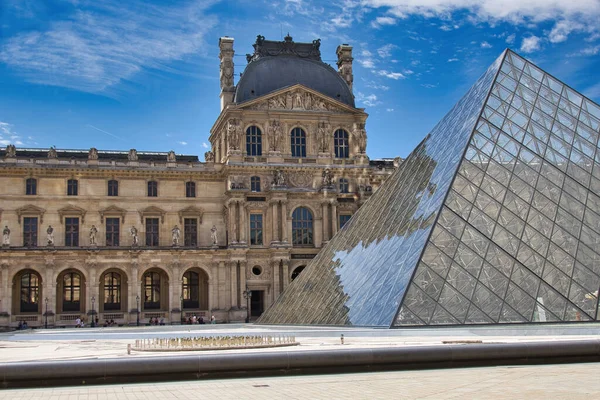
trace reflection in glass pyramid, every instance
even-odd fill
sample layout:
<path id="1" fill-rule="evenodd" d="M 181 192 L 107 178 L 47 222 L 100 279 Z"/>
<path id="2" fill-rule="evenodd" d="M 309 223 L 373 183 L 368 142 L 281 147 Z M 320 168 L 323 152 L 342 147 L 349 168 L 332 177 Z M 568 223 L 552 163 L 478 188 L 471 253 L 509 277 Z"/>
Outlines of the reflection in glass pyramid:
<path id="1" fill-rule="evenodd" d="M 506 50 L 409 156 L 401 166 L 328 244 L 258 322 L 266 324 L 297 324 L 393 326 L 515 323 L 526 322 L 597 321 L 598 293 L 600 286 L 600 196 L 600 152 L 597 145 L 600 132 L 600 107 L 511 51 Z"/>

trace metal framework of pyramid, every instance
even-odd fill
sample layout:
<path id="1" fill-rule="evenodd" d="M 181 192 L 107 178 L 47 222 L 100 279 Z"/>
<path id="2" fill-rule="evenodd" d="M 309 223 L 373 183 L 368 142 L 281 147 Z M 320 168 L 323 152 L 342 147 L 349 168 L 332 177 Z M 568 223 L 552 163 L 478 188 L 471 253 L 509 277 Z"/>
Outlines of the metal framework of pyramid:
<path id="1" fill-rule="evenodd" d="M 564 321 L 597 321 L 600 278 L 600 107 L 510 50 L 506 50 L 409 156 L 402 165 L 316 257 L 258 322 L 265 324 L 308 324 L 400 327 L 404 326 L 515 323 L 554 323 Z"/>

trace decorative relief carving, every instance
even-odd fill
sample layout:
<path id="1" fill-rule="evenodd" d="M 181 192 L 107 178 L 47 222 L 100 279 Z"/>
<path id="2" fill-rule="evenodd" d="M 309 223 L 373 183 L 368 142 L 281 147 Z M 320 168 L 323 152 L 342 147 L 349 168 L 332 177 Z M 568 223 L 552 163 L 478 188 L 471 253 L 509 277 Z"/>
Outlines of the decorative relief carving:
<path id="1" fill-rule="evenodd" d="M 322 173 L 322 186 L 325 187 L 333 187 L 334 185 L 334 178 L 333 174 L 329 168 L 326 168 Z"/>
<path id="2" fill-rule="evenodd" d="M 7 158 L 12 158 L 16 157 L 16 148 L 14 145 L 10 144 L 8 146 L 7 144 L 5 156 Z"/>
<path id="3" fill-rule="evenodd" d="M 204 153 L 205 158 L 205 162 L 213 162 L 215 161 L 214 154 L 212 151 L 208 151 Z"/>
<path id="4" fill-rule="evenodd" d="M 129 153 L 128 154 L 128 160 L 131 161 L 137 161 L 138 159 L 137 150 L 135 149 L 130 149 Z"/>
<path id="5" fill-rule="evenodd" d="M 291 110 L 322 111 L 326 111 L 343 112 L 343 109 L 325 100 L 321 97 L 300 89 L 297 89 L 293 91 L 284 93 L 261 102 L 257 103 L 249 108 L 251 109 L 264 110 L 270 109 Z"/>
<path id="6" fill-rule="evenodd" d="M 312 187 L 313 181 L 313 174 L 309 172 L 297 172 L 289 175 L 288 180 L 293 187 L 304 188 L 308 188 Z"/>
<path id="7" fill-rule="evenodd" d="M 283 171 L 278 169 L 278 170 L 273 171 L 273 175 L 272 186 L 275 187 L 286 187 L 286 178 Z"/>
<path id="8" fill-rule="evenodd" d="M 98 152 L 96 148 L 93 147 L 89 149 L 88 155 L 88 159 L 91 160 L 98 160 Z"/>
<path id="9" fill-rule="evenodd" d="M 281 151 L 283 133 L 280 121 L 276 120 L 272 120 L 268 126 L 269 142 L 269 147 L 271 151 Z"/>
<path id="10" fill-rule="evenodd" d="M 246 176 L 230 176 L 229 179 L 229 187 L 231 190 L 242 189 L 246 189 L 248 186 L 248 177 Z"/>
<path id="11" fill-rule="evenodd" d="M 172 150 L 168 152 L 167 157 L 167 162 L 176 162 L 176 156 L 174 151 Z"/>
<path id="12" fill-rule="evenodd" d="M 365 124 L 354 124 L 353 131 L 352 129 L 352 134 L 357 142 L 359 153 L 365 153 L 367 144 L 367 139 L 366 135 Z"/>
<path id="13" fill-rule="evenodd" d="M 329 134 L 330 130 L 330 124 L 326 122 L 319 122 L 317 128 L 317 141 L 318 151 L 323 153 L 329 152 L 329 148 L 330 136 Z"/>
<path id="14" fill-rule="evenodd" d="M 232 150 L 240 150 L 240 144 L 242 132 L 241 120 L 235 118 L 231 118 L 233 119 L 228 120 L 227 127 L 227 138 L 229 146 Z"/>

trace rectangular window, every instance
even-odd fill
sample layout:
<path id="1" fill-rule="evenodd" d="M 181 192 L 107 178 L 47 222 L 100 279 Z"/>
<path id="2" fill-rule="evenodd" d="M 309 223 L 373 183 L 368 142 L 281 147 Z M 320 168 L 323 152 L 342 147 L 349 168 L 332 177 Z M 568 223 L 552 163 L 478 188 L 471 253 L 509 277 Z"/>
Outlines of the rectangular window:
<path id="1" fill-rule="evenodd" d="M 26 195 L 36 195 L 37 193 L 37 180 L 33 178 L 30 178 L 26 180 Z"/>
<path id="2" fill-rule="evenodd" d="M 107 190 L 108 196 L 118 196 L 119 188 L 118 181 L 116 180 L 109 180 L 108 183 L 108 192 Z"/>
<path id="3" fill-rule="evenodd" d="M 250 245 L 263 245 L 263 214 L 250 214 Z"/>
<path id="4" fill-rule="evenodd" d="M 158 193 L 158 183 L 155 181 L 149 181 L 147 185 L 147 193 L 148 197 L 157 197 Z"/>
<path id="5" fill-rule="evenodd" d="M 67 195 L 72 196 L 77 196 L 78 194 L 78 181 L 74 179 L 69 179 L 67 182 Z"/>
<path id="6" fill-rule="evenodd" d="M 197 218 L 184 218 L 184 245 L 186 246 L 193 247 L 197 246 Z"/>
<path id="7" fill-rule="evenodd" d="M 119 218 L 106 218 L 106 246 L 113 247 L 119 246 L 120 230 L 120 222 Z"/>
<path id="8" fill-rule="evenodd" d="M 79 246 L 79 218 L 65 218 L 65 246 L 75 247 Z"/>
<path id="9" fill-rule="evenodd" d="M 146 246 L 159 246 L 159 218 L 146 218 Z"/>
<path id="10" fill-rule="evenodd" d="M 38 239 L 38 217 L 23 217 L 23 245 L 27 247 L 37 247 Z"/>
<path id="11" fill-rule="evenodd" d="M 196 187 L 195 182 L 186 182 L 186 197 L 188 198 L 192 198 L 196 197 Z"/>
<path id="12" fill-rule="evenodd" d="M 343 214 L 341 215 L 339 215 L 339 229 L 342 229 L 345 224 L 350 220 L 351 216 L 352 215 Z"/>

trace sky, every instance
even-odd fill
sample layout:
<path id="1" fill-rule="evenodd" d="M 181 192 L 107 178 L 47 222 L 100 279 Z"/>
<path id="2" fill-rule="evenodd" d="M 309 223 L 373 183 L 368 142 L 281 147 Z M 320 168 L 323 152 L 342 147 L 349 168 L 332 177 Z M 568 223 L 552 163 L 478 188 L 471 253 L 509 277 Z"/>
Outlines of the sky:
<path id="1" fill-rule="evenodd" d="M 202 156 L 208 150 L 210 129 L 220 112 L 218 41 L 221 36 L 234 37 L 236 83 L 247 62 L 245 57 L 259 33 L 270 40 L 281 40 L 288 32 L 296 42 L 309 42 L 320 37 L 322 60 L 335 67 L 335 48 L 342 43 L 353 45 L 354 93 L 358 107 L 364 107 L 367 113 L 368 155 L 372 158 L 406 156 L 450 109 L 505 48 L 509 47 L 596 102 L 600 102 L 600 0 L 329 0 L 165 0 L 159 1 L 119 0 L 0 0 L 0 145 L 14 144 L 18 147 L 82 149 L 168 151 Z"/>

